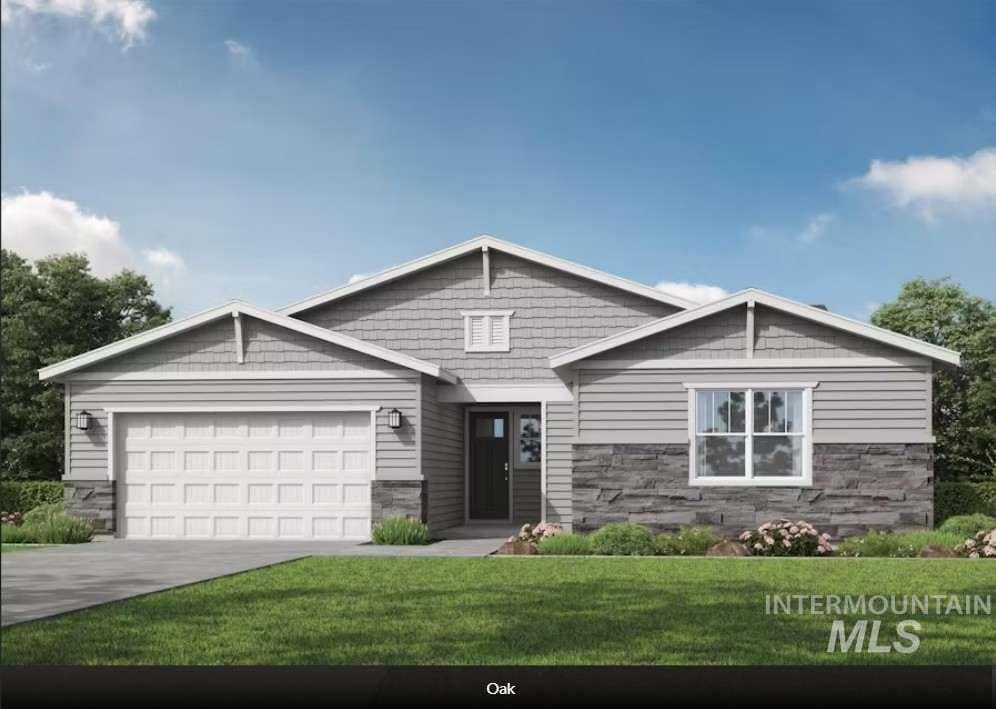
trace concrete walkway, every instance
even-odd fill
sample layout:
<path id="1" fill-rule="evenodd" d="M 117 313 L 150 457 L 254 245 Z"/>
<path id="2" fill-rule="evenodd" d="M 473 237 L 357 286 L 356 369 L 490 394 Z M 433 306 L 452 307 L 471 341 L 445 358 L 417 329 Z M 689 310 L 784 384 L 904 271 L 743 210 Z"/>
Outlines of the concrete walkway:
<path id="1" fill-rule="evenodd" d="M 378 546 L 353 542 L 222 541 L 147 541 L 112 539 L 105 541 L 5 553 L 0 558 L 0 625 L 4 626 L 50 616 L 314 555 L 365 556 L 433 556 L 472 557 L 489 555 L 500 546 L 504 538 L 446 540 L 425 546 Z"/>

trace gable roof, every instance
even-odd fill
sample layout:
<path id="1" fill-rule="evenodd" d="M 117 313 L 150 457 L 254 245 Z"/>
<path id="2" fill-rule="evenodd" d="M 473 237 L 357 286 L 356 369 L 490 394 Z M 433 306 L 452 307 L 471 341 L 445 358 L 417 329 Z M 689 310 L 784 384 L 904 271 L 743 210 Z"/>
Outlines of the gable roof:
<path id="1" fill-rule="evenodd" d="M 580 277 L 636 294 L 683 309 L 694 307 L 696 303 L 665 293 L 653 287 L 508 242 L 487 235 L 484 235 L 367 277 L 357 281 L 305 299 L 279 309 L 280 314 L 289 316 L 333 301 L 485 248 L 492 249 Z"/>
<path id="2" fill-rule="evenodd" d="M 635 327 L 608 337 L 550 356 L 549 361 L 552 368 L 561 367 L 658 333 L 667 331 L 751 301 L 803 318 L 955 366 L 960 366 L 960 356 L 958 352 L 839 315 L 819 308 L 783 298 L 760 290 L 751 288 L 707 304 Z"/>
<path id="3" fill-rule="evenodd" d="M 438 365 L 392 350 L 267 310 L 235 299 L 225 304 L 132 336 L 40 369 L 38 377 L 42 380 L 49 380 L 195 328 L 220 318 L 243 314 L 340 346 L 369 355 L 394 364 L 438 378 L 450 383 L 456 383 L 459 379 Z"/>

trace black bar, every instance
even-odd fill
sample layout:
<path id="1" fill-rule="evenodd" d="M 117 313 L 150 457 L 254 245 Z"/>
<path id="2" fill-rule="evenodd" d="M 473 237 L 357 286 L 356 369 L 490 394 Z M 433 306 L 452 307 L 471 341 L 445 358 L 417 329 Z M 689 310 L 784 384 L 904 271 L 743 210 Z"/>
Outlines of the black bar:
<path id="1" fill-rule="evenodd" d="M 933 704 L 981 707 L 992 705 L 994 669 L 987 667 L 480 667 L 40 667 L 4 668 L 0 673 L 0 702 L 5 709 L 28 707 L 130 707 L 322 707 L 354 705 L 506 703 L 607 704 L 636 701 L 670 705 L 724 706 L 793 701 L 809 706 L 876 704 L 880 706 Z M 512 684 L 515 695 L 489 692 L 497 687 Z"/>

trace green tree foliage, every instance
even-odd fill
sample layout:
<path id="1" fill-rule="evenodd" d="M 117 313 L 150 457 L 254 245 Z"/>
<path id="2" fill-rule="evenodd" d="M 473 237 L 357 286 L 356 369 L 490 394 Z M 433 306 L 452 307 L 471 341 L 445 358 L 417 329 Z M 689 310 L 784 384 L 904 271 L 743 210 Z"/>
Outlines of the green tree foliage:
<path id="1" fill-rule="evenodd" d="M 934 377 L 933 418 L 934 433 L 937 439 L 935 469 L 938 478 L 996 477 L 996 312 L 992 301 L 971 295 L 960 286 L 946 279 L 932 280 L 917 278 L 906 283 L 895 301 L 883 305 L 872 315 L 872 324 L 958 351 L 962 353 L 962 368 L 936 366 Z"/>
<path id="2" fill-rule="evenodd" d="M 63 456 L 63 399 L 61 386 L 39 381 L 37 372 L 39 368 L 168 322 L 171 311 L 155 301 L 152 286 L 144 276 L 126 269 L 109 279 L 98 278 L 91 274 L 87 257 L 71 254 L 50 257 L 33 264 L 13 252 L 1 250 L 2 272 L 0 276 L 2 347 L 0 358 L 0 418 L 2 425 L 0 444 L 0 473 L 3 477 L 54 479 L 61 475 Z"/>

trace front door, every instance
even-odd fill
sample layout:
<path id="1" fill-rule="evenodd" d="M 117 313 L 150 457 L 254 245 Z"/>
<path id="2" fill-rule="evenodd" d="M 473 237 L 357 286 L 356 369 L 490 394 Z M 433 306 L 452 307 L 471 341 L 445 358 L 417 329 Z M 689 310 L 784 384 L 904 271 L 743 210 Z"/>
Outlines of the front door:
<path id="1" fill-rule="evenodd" d="M 470 418 L 469 517 L 473 519 L 507 519 L 509 515 L 509 415 L 504 412 L 489 413 L 471 412 Z"/>

